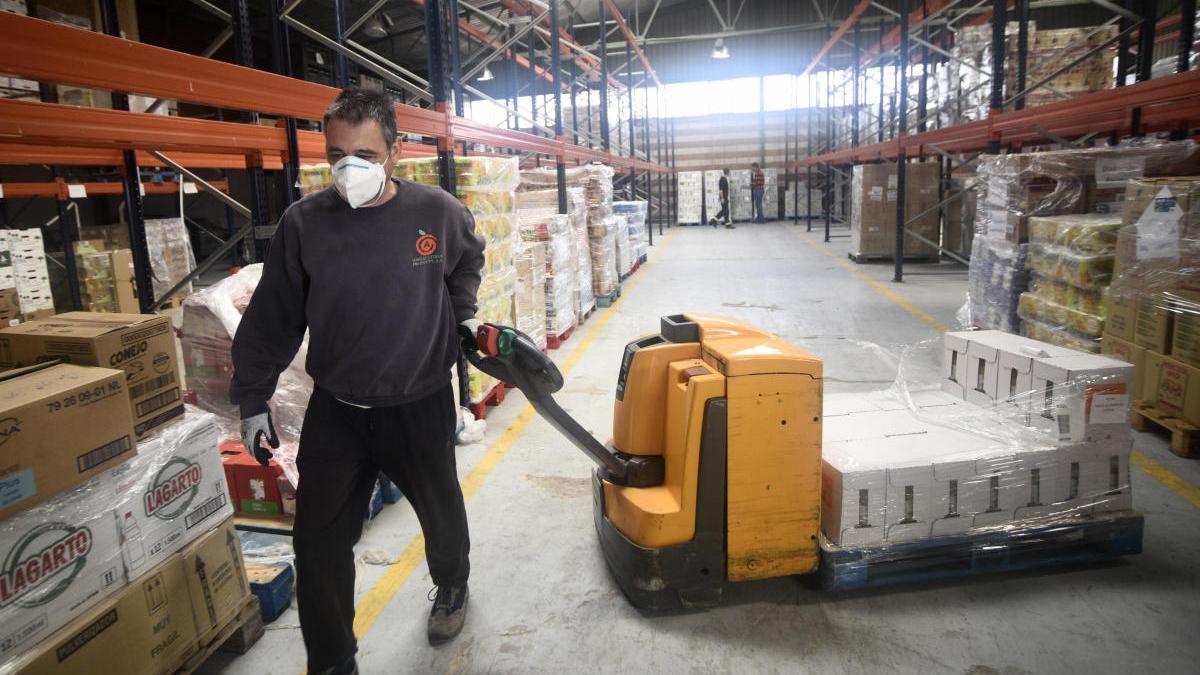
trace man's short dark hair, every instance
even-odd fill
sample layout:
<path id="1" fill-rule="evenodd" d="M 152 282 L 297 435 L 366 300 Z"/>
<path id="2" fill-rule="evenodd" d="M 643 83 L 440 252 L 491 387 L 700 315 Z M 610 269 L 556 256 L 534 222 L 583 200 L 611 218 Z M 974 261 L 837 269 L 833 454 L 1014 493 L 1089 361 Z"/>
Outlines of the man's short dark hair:
<path id="1" fill-rule="evenodd" d="M 752 164 L 752 168 L 759 168 L 759 163 L 757 162 L 753 162 Z"/>
<path id="2" fill-rule="evenodd" d="M 723 168 L 721 173 L 728 174 L 730 171 L 731 170 L 727 168 Z"/>
<path id="3" fill-rule="evenodd" d="M 369 119 L 378 123 L 390 148 L 397 136 L 397 122 L 392 98 L 387 94 L 368 90 L 358 87 L 348 87 L 339 93 L 324 115 L 323 122 L 327 126 L 331 119 L 338 119 L 353 125 L 358 125 Z"/>

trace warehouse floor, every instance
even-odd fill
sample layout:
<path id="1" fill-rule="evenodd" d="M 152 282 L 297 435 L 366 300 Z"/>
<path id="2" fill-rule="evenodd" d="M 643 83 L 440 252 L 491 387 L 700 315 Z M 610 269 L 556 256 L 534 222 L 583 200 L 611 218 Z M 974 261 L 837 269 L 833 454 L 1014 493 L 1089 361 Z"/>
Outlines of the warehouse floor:
<path id="1" fill-rule="evenodd" d="M 396 562 L 389 566 L 360 562 L 358 627 L 361 672 L 853 672 L 874 671 L 988 673 L 1061 672 L 1194 672 L 1200 653 L 1195 627 L 1200 601 L 1200 464 L 1172 456 L 1159 435 L 1135 435 L 1134 505 L 1146 515 L 1145 552 L 1122 563 L 874 592 L 823 594 L 795 577 L 730 586 L 723 606 L 703 613 L 650 617 L 633 610 L 610 578 L 596 543 L 588 478 L 592 463 L 528 409 L 517 394 L 490 414 L 485 442 L 458 449 L 473 538 L 470 614 L 463 634 L 445 647 L 431 648 L 424 638 L 430 583 L 414 516 L 404 503 L 386 509 L 369 527 L 359 548 L 360 557 Z M 847 239 L 823 245 L 817 232 L 778 222 L 729 230 L 698 227 L 673 229 L 651 249 L 651 262 L 626 283 L 623 300 L 611 310 L 599 310 L 555 356 L 568 381 L 557 400 L 602 440 L 610 435 L 613 392 L 623 344 L 641 333 L 657 331 L 658 316 L 688 310 L 721 312 L 769 329 L 825 358 L 826 392 L 888 387 L 896 375 L 896 355 L 908 345 L 929 346 L 942 328 L 952 327 L 966 287 L 963 267 L 909 265 L 905 284 L 891 284 L 891 265 L 858 266 L 846 261 Z M 220 656 L 205 666 L 203 673 L 301 673 L 304 653 L 294 608 L 270 625 L 259 645 L 243 657 Z"/>

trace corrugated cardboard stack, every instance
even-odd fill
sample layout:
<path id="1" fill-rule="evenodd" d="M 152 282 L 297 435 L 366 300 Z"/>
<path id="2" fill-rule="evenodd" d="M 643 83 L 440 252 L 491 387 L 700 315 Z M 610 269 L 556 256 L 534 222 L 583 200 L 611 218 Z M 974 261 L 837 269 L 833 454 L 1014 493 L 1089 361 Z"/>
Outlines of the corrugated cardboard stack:
<path id="1" fill-rule="evenodd" d="M 616 237 L 618 230 L 618 224 L 612 213 L 612 168 L 601 164 L 590 164 L 566 170 L 566 182 L 569 191 L 573 188 L 582 189 L 583 202 L 586 209 L 586 222 L 591 269 L 593 296 L 603 296 L 612 293 L 619 285 L 616 260 Z M 555 188 L 557 184 L 556 172 L 552 169 L 536 169 L 522 173 L 522 189 L 537 190 L 547 190 Z"/>
<path id="2" fill-rule="evenodd" d="M 508 325 L 513 319 L 513 301 L 516 285 L 515 254 L 519 241 L 515 218 L 515 192 L 521 180 L 517 157 L 468 156 L 455 158 L 455 176 L 457 196 L 473 214 L 477 234 L 486 238 L 485 261 L 482 273 L 483 278 L 477 295 L 478 307 L 477 317 L 482 321 Z M 402 160 L 396 164 L 395 175 L 400 178 L 431 185 L 439 185 L 437 159 Z M 499 383 L 476 369 L 469 369 L 469 395 L 472 402 L 478 403 Z"/>
<path id="3" fill-rule="evenodd" d="M 1089 51 L 1100 46 L 1118 34 L 1117 25 L 1030 31 L 1028 41 L 1026 87 L 1042 81 L 1073 61 L 1082 57 Z M 1114 83 L 1112 64 L 1115 54 L 1115 45 L 1110 45 L 1061 73 L 1025 97 L 1026 107 L 1032 107 L 1095 91 L 1111 88 Z M 1016 68 L 1007 68 L 1006 96 L 1016 95 Z M 1017 64 L 1017 35 L 1008 35 L 1008 63 Z"/>
<path id="4" fill-rule="evenodd" d="M 545 287 L 546 243 L 538 241 L 522 241 L 515 256 L 517 279 L 514 300 L 515 328 L 530 337 L 539 348 L 546 350 L 546 304 Z"/>
<path id="5" fill-rule="evenodd" d="M 682 224 L 701 224 L 704 202 L 703 187 L 703 172 L 697 171 L 686 171 L 677 173 L 677 202 L 678 222 Z"/>
<path id="6" fill-rule="evenodd" d="M 1021 318 L 1023 334 L 1039 340 L 1094 353 L 1100 352 L 1100 338 L 1107 313 L 1108 288 L 1112 278 L 1113 264 L 1120 219 L 1112 215 L 1085 214 L 1035 217 L 1029 218 L 1030 240 L 1029 265 L 1031 269 L 1031 290 L 1020 295 L 1018 313 Z"/>
<path id="7" fill-rule="evenodd" d="M 895 251 L 897 195 L 898 183 L 896 164 L 872 164 L 854 166 L 851 185 L 851 214 L 850 219 L 851 241 L 850 253 L 857 256 L 877 258 L 892 258 Z M 907 224 L 905 229 L 933 242 L 938 241 L 940 227 L 937 209 L 940 166 L 936 163 L 910 163 L 906 165 L 905 208 Z M 929 257 L 938 255 L 937 247 L 914 237 L 905 237 L 904 257 Z"/>
<path id="8" fill-rule="evenodd" d="M 580 187 L 567 187 L 568 215 L 571 231 L 572 268 L 575 276 L 577 291 L 577 299 L 575 305 L 575 312 L 579 322 L 596 307 L 596 298 L 593 291 L 591 260 L 587 221 L 588 215 L 584 189 Z"/>
<path id="9" fill-rule="evenodd" d="M 133 275 L 132 252 L 127 247 L 108 250 L 103 240 L 86 239 L 75 242 L 75 260 L 83 310 L 91 312 L 131 313 L 140 312 Z M 50 266 L 52 285 L 56 298 L 69 298 L 69 291 L 61 254 L 51 254 L 58 264 Z"/>
<path id="10" fill-rule="evenodd" d="M 649 205 L 646 201 L 635 200 L 614 202 L 613 206 L 614 214 L 625 216 L 628 226 L 629 250 L 629 266 L 631 267 L 639 261 L 646 255 L 648 247 L 648 236 L 647 229 L 648 225 Z M 618 260 L 618 267 L 622 268 L 622 261 Z M 622 274 L 627 274 L 629 270 L 623 270 Z"/>
<path id="11" fill-rule="evenodd" d="M 1104 351 L 1136 365 L 1137 400 L 1161 416 L 1178 417 L 1193 425 L 1200 425 L 1200 176 L 1171 178 L 1151 178 L 1129 181 L 1117 246 L 1115 270 L 1103 343 Z"/>
<path id="12" fill-rule="evenodd" d="M 212 646 L 218 631 L 230 624 L 250 599 L 238 543 L 230 518 L 232 511 L 217 444 L 215 417 L 193 409 L 139 441 L 135 440 L 135 417 L 127 381 L 131 364 L 125 363 L 126 371 L 69 364 L 44 364 L 0 374 L 1 416 L 7 420 L 5 451 L 9 465 L 0 522 L 0 558 L 6 561 L 0 577 L 0 668 L 36 673 L 88 673 L 174 672 Z"/>

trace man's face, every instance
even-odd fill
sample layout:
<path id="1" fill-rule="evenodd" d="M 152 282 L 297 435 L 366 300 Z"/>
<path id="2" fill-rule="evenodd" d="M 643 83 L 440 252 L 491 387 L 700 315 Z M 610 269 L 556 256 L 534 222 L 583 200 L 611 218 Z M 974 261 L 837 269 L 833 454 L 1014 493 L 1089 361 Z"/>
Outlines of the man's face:
<path id="1" fill-rule="evenodd" d="M 387 176 L 391 175 L 401 150 L 401 142 L 398 137 L 391 144 L 387 140 L 381 127 L 376 121 L 368 119 L 356 125 L 340 119 L 331 119 L 327 125 L 325 131 L 327 160 L 331 165 L 348 156 L 355 156 L 370 162 L 383 164 Z"/>

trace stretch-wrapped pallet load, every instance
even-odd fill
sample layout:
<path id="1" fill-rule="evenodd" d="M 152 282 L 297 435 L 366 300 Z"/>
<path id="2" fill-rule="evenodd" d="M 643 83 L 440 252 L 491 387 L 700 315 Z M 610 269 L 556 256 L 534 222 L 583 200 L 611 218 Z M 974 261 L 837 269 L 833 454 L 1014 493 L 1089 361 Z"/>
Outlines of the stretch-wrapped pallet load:
<path id="1" fill-rule="evenodd" d="M 1097 214 L 1081 215 L 1036 216 L 1029 219 L 1030 239 L 1029 255 L 1030 291 L 1021 294 L 1018 311 L 1024 335 L 1038 340 L 1098 354 L 1107 309 L 1108 287 L 1111 282 L 1120 216 Z"/>
<path id="2" fill-rule="evenodd" d="M 627 201 L 614 202 L 613 207 L 614 213 L 625 216 L 628 224 L 632 263 L 635 264 L 640 261 L 646 256 L 648 249 L 648 231 L 649 203 L 641 200 Z"/>
<path id="3" fill-rule="evenodd" d="M 703 172 L 697 171 L 686 171 L 677 173 L 677 201 L 678 221 L 682 224 L 700 224 L 702 220 L 704 201 L 703 188 Z"/>
<path id="4" fill-rule="evenodd" d="M 1114 281 L 1110 290 L 1109 314 L 1103 339 L 1104 351 L 1136 365 L 1138 388 L 1136 397 L 1144 411 L 1157 417 L 1175 418 L 1200 427 L 1200 175 L 1165 178 L 1148 178 L 1129 181 L 1117 244 Z"/>
<path id="5" fill-rule="evenodd" d="M 717 217 L 722 207 L 719 187 L 720 179 L 723 173 L 719 170 L 709 170 L 703 172 L 704 194 L 704 198 L 707 215 L 710 220 Z"/>
<path id="6" fill-rule="evenodd" d="M 768 220 L 774 220 L 779 218 L 779 183 L 778 170 L 774 168 L 764 168 L 764 187 L 763 210 L 764 217 Z"/>
<path id="7" fill-rule="evenodd" d="M 593 293 L 598 296 L 608 295 L 615 291 L 619 284 L 616 269 L 616 244 L 617 222 L 612 216 L 612 167 L 600 164 L 590 164 L 569 169 L 565 172 L 567 188 L 581 188 L 586 212 L 586 225 L 588 233 Z M 522 172 L 522 190 L 545 190 L 555 188 L 557 184 L 556 172 L 552 169 L 539 169 Z"/>
<path id="8" fill-rule="evenodd" d="M 750 169 L 735 169 L 730 171 L 730 197 L 731 219 L 735 221 L 745 221 L 753 218 L 753 204 L 750 186 L 751 174 Z"/>
<path id="9" fill-rule="evenodd" d="M 572 240 L 572 268 L 575 274 L 577 297 L 575 308 L 577 317 L 580 321 L 596 307 L 596 301 L 592 286 L 592 273 L 587 221 L 587 208 L 583 187 L 569 187 L 567 191 L 568 195 L 568 214 Z"/>
<path id="10" fill-rule="evenodd" d="M 177 218 L 145 219 L 146 244 L 150 254 L 151 272 L 155 296 L 161 297 L 195 269 L 196 263 L 188 231 L 182 217 Z M 192 292 L 192 284 L 189 283 L 176 292 L 176 297 L 185 297 Z"/>
<path id="11" fill-rule="evenodd" d="M 792 218 L 795 214 L 800 218 L 807 218 L 809 211 L 809 204 L 811 203 L 814 218 L 822 214 L 822 193 L 817 190 L 807 190 L 807 182 L 800 182 L 798 193 L 795 186 L 788 186 L 784 199 L 785 209 L 784 218 Z M 799 205 L 795 202 L 799 194 Z"/>
<path id="12" fill-rule="evenodd" d="M 1115 517 L 1133 507 L 1128 465 L 1133 441 L 1129 426 L 1133 369 L 1129 364 L 1099 355 L 1088 354 L 997 331 L 966 331 L 944 334 L 941 344 L 923 343 L 903 355 L 898 381 L 887 391 L 852 394 L 826 394 L 823 424 L 824 480 L 822 518 L 824 536 L 839 548 L 880 547 L 990 532 L 1015 532 L 1090 519 Z M 884 548 L 870 555 L 887 555 Z"/>
<path id="13" fill-rule="evenodd" d="M 576 315 L 575 306 L 578 296 L 578 288 L 572 259 L 574 235 L 569 217 L 564 215 L 555 215 L 551 228 L 547 228 L 544 276 L 544 299 L 545 329 L 548 335 L 561 336 L 576 325 Z"/>
<path id="14" fill-rule="evenodd" d="M 1092 212 L 1110 214 L 1123 209 L 1124 198 L 1122 191 L 1128 181 L 1147 175 L 1176 173 L 1191 167 L 1196 157 L 1196 145 L 1190 141 L 1168 142 L 1142 141 L 1106 148 L 989 156 L 980 159 L 977 170 L 977 208 L 968 287 L 969 322 L 980 328 L 992 328 L 1014 332 L 1019 328 L 1018 306 L 1021 294 L 1028 290 L 1029 270 L 1017 268 L 1029 261 L 1028 244 L 1031 218 L 1059 216 Z"/>
<path id="15" fill-rule="evenodd" d="M 616 267 L 619 278 L 624 278 L 632 272 L 634 261 L 630 231 L 629 216 L 625 214 L 613 214 L 617 224 L 617 232 L 615 245 L 616 257 Z"/>
<path id="16" fill-rule="evenodd" d="M 547 347 L 546 300 L 545 291 L 546 243 L 539 241 L 522 241 L 517 250 L 515 261 L 517 280 L 514 300 L 515 328 L 526 334 L 543 350 Z"/>

